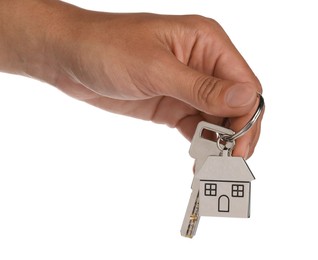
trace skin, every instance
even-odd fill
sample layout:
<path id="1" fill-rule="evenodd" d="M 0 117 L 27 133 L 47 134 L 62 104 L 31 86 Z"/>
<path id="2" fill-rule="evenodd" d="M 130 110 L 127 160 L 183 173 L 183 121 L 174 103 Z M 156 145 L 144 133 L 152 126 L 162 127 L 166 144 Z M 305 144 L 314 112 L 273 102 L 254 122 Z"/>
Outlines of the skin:
<path id="1" fill-rule="evenodd" d="M 222 28 L 216 21 L 205 17 L 190 15 L 183 16 L 161 15 L 144 13 L 128 14 L 97 12 L 87 10 L 55 0 L 0 0 L 0 71 L 31 77 L 49 83 L 72 97 L 108 111 L 168 125 L 176 128 L 190 141 L 198 123 L 203 120 L 228 127 L 235 131 L 240 130 L 250 119 L 256 110 L 259 102 L 256 94 L 262 92 L 261 84 Z M 250 131 L 236 141 L 234 154 L 247 158 L 252 155 L 260 134 L 261 116 Z"/>

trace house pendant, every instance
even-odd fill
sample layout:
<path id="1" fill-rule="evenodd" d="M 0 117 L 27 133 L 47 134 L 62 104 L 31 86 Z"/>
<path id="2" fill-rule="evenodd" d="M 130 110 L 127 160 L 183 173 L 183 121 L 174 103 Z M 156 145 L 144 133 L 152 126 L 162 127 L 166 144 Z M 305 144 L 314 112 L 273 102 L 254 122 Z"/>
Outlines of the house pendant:
<path id="1" fill-rule="evenodd" d="M 236 157 L 228 156 L 225 151 L 222 156 L 209 156 L 199 171 L 195 174 L 192 186 L 193 189 L 198 189 L 199 193 L 199 216 L 238 217 L 246 218 L 250 216 L 250 203 L 251 181 L 255 179 L 244 159 L 240 157 Z"/>

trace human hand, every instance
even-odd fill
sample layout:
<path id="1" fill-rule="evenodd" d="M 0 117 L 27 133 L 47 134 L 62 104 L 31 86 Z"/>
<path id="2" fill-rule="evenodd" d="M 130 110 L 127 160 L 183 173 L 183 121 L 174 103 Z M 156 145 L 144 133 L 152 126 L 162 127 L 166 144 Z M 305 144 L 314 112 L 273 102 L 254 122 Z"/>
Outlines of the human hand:
<path id="1" fill-rule="evenodd" d="M 198 122 L 203 120 L 228 127 L 235 131 L 240 130 L 250 119 L 258 107 L 257 93 L 262 91 L 258 80 L 221 27 L 213 20 L 198 16 L 175 16 L 148 14 L 117 14 L 88 11 L 57 1 L 34 1 L 27 1 L 33 3 L 31 12 L 38 12 L 32 22 L 27 23 L 30 35 L 23 35 L 23 37 L 33 37 L 32 43 L 16 49 L 25 64 L 17 62 L 19 69 L 16 73 L 29 75 L 54 85 L 66 93 L 75 98 L 109 111 L 176 127 L 186 138 L 191 139 Z M 253 152 L 260 134 L 261 117 L 249 132 L 237 140 L 234 154 L 248 158 Z M 31 8 L 30 4 L 25 4 L 25 8 Z"/>

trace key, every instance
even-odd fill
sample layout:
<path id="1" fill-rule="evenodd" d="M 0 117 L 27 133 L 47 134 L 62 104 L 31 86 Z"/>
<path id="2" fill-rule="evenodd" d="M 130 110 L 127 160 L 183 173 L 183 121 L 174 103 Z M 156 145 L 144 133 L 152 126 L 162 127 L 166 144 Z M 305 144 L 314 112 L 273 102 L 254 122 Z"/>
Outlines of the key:
<path id="1" fill-rule="evenodd" d="M 209 156 L 214 155 L 219 155 L 221 152 L 218 144 L 217 143 L 217 139 L 219 135 L 232 135 L 235 133 L 231 130 L 207 122 L 201 121 L 198 125 L 191 143 L 189 153 L 191 157 L 195 159 L 195 163 L 194 174 L 195 176 Z M 195 235 L 200 218 L 199 209 L 199 187 L 196 182 L 193 182 L 191 187 L 192 191 L 185 215 L 181 229 L 181 235 L 187 237 L 191 238 Z M 206 136 L 214 137 L 214 141 Z"/>
<path id="2" fill-rule="evenodd" d="M 185 237 L 191 238 L 195 235 L 200 218 L 199 211 L 199 193 L 197 189 L 196 189 L 192 191 L 186 212 L 181 229 L 181 235 Z"/>
<path id="3" fill-rule="evenodd" d="M 192 184 L 192 191 L 182 225 L 181 230 L 181 235 L 187 237 L 192 238 L 196 233 L 200 218 L 202 216 L 235 217 L 241 217 L 245 218 L 250 216 L 250 199 L 251 181 L 255 179 L 244 159 L 240 157 L 232 157 L 231 152 L 235 146 L 235 141 L 227 141 L 226 137 L 229 137 L 235 133 L 231 130 L 205 122 L 198 123 L 198 125 L 192 141 L 189 153 L 195 160 L 195 172 Z M 204 135 L 204 129 L 215 133 L 214 139 L 206 138 L 206 132 Z"/>
<path id="4" fill-rule="evenodd" d="M 194 176 L 192 184 L 192 191 L 181 229 L 181 235 L 192 238 L 195 234 L 200 220 L 200 216 L 242 217 L 250 217 L 250 199 L 251 181 L 255 179 L 253 173 L 251 172 L 244 159 L 240 157 L 232 157 L 231 153 L 235 144 L 235 140 L 245 134 L 254 124 L 260 116 L 265 104 L 262 94 L 258 93 L 259 103 L 258 107 L 252 118 L 241 130 L 236 133 L 229 129 L 205 122 L 200 122 L 198 125 L 192 141 L 189 153 L 195 159 Z M 205 134 L 206 130 L 213 132 L 212 138 Z"/>
<path id="5" fill-rule="evenodd" d="M 213 155 L 219 155 L 221 151 L 218 147 L 216 142 L 219 135 L 225 135 L 230 136 L 236 134 L 232 130 L 216 125 L 203 121 L 198 124 L 192 140 L 189 152 L 190 156 L 195 159 L 195 168 L 194 172 L 196 173 L 202 166 L 208 156 Z M 206 136 L 213 137 L 215 140 L 206 137 Z"/>

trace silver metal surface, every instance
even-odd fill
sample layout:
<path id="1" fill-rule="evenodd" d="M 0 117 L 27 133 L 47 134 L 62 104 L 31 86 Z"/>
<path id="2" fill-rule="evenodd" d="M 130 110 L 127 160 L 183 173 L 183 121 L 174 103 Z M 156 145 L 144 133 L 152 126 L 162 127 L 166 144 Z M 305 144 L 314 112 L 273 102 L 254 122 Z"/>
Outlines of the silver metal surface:
<path id="1" fill-rule="evenodd" d="M 193 136 L 189 152 L 190 156 L 195 159 L 195 168 L 194 172 L 196 173 L 202 166 L 208 156 L 215 155 L 220 155 L 221 151 L 217 144 L 217 139 L 221 136 L 231 136 L 236 133 L 229 129 L 203 121 L 197 125 L 197 127 L 194 136 Z M 215 134 L 216 136 L 215 140 L 208 139 L 203 136 L 204 130 Z"/>
<path id="2" fill-rule="evenodd" d="M 196 233 L 200 218 L 200 216 L 241 217 L 249 217 L 250 213 L 250 192 L 251 182 L 255 178 L 243 158 L 239 157 L 232 157 L 230 152 L 234 149 L 236 135 L 232 130 L 209 123 L 205 122 L 200 122 L 193 137 L 189 153 L 195 160 L 194 176 L 191 188 L 192 190 L 187 208 L 181 228 L 181 235 L 187 237 L 192 238 Z M 261 111 L 264 104 L 260 104 L 258 109 L 252 119 L 248 128 L 244 128 L 239 132 L 241 136 L 252 126 L 257 119 Z M 234 136 L 233 140 L 228 140 L 221 139 L 225 136 L 230 137 Z M 210 131 L 214 135 L 207 134 L 203 134 L 204 130 Z M 262 97 L 260 103 L 264 103 Z"/>
<path id="3" fill-rule="evenodd" d="M 195 181 L 200 183 L 199 194 L 199 215 L 202 216 L 230 217 L 247 218 L 250 216 L 250 191 L 251 181 L 255 179 L 252 173 L 243 158 L 230 156 L 226 153 L 223 153 L 222 156 L 209 156 L 205 163 L 195 177 Z"/>
<path id="4" fill-rule="evenodd" d="M 185 237 L 191 238 L 195 235 L 199 222 L 200 218 L 199 211 L 199 193 L 197 188 L 196 188 L 192 190 L 192 191 L 186 212 L 181 229 L 181 235 Z"/>

